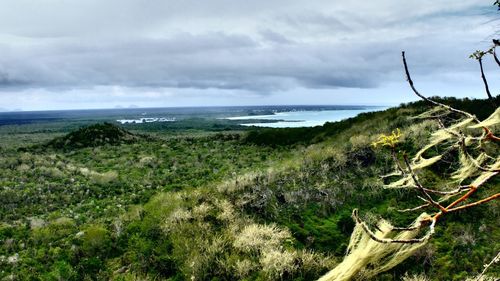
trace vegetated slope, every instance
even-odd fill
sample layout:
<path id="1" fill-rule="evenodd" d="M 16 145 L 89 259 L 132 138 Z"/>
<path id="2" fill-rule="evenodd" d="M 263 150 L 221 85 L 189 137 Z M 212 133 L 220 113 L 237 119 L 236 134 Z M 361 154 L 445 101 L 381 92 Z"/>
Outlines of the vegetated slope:
<path id="1" fill-rule="evenodd" d="M 424 144 L 434 123 L 409 119 L 428 108 L 422 102 L 380 112 L 366 114 L 345 121 L 311 129 L 285 129 L 267 130 L 259 137 L 265 142 L 256 142 L 250 135 L 242 141 L 236 139 L 208 149 L 210 139 L 182 140 L 198 143 L 194 146 L 177 145 L 187 154 L 193 151 L 199 155 L 186 161 L 190 163 L 197 159 L 208 159 L 208 167 L 225 163 L 228 157 L 245 158 L 250 153 L 261 160 L 267 154 L 272 161 L 246 170 L 241 169 L 219 168 L 227 172 L 211 181 L 192 181 L 192 185 L 180 185 L 177 191 L 161 192 L 144 205 L 128 206 L 125 213 L 109 213 L 96 222 L 72 216 L 70 212 L 54 212 L 42 222 L 32 217 L 29 225 L 23 222 L 0 226 L 0 239 L 5 242 L 0 248 L 0 255 L 4 255 L 2 277 L 13 274 L 20 279 L 36 276 L 40 279 L 157 280 L 314 280 L 333 267 L 343 256 L 353 225 L 350 215 L 353 208 L 359 208 L 366 221 L 377 221 L 376 214 L 380 214 L 398 224 L 408 223 L 413 216 L 395 211 L 415 204 L 415 196 L 409 192 L 383 190 L 380 176 L 392 170 L 390 156 L 382 150 L 374 150 L 369 144 L 381 134 L 400 128 L 404 136 L 400 149 L 413 153 Z M 434 280 L 460 280 L 482 270 L 482 265 L 499 250 L 492 246 L 499 240 L 498 203 L 492 203 L 449 217 L 440 225 L 432 242 L 410 260 L 390 272 L 380 276 L 380 280 L 399 280 L 404 272 L 417 273 L 425 272 Z M 98 164 L 107 156 L 120 154 L 122 148 L 104 146 L 96 148 L 86 148 L 63 155 L 74 161 L 102 172 L 106 169 Z M 146 170 L 131 169 L 120 173 L 118 187 L 131 181 L 138 185 Z M 108 157 L 107 167 L 125 167 L 137 162 L 137 158 Z M 144 147 L 139 144 L 126 145 L 132 155 L 143 153 L 147 156 L 163 146 Z M 285 132 L 295 132 L 296 139 L 286 145 L 276 142 L 287 136 Z M 454 101 L 459 105 L 478 104 L 486 108 L 484 101 Z M 104 205 L 92 205 L 85 215 L 104 210 Z M 169 166 L 156 166 L 154 160 L 149 171 L 165 171 Z M 168 169 L 172 175 L 181 175 L 190 164 L 180 169 Z M 185 180 L 202 176 L 194 168 Z M 434 184 L 439 184 L 441 172 L 432 173 Z M 157 154 L 157 161 L 168 161 L 168 154 Z M 254 161 L 237 160 L 236 165 L 252 165 Z M 228 144 L 235 150 L 217 152 Z M 110 189 L 110 184 L 103 184 L 101 190 Z M 112 197 L 108 197 L 107 206 L 114 202 Z M 162 177 L 146 176 L 151 181 Z M 311 132 L 307 134 L 296 134 L 300 130 Z M 295 151 L 292 157 L 283 151 Z M 497 180 L 488 184 L 499 187 Z M 205 170 L 209 175 L 216 171 Z"/>
<path id="2" fill-rule="evenodd" d="M 412 154 L 424 145 L 435 123 L 427 121 L 422 122 L 410 118 L 427 109 L 422 103 L 412 105 L 375 113 L 345 121 L 353 125 L 337 132 L 320 131 L 320 135 L 329 133 L 325 140 L 302 150 L 298 157 L 267 170 L 235 177 L 216 186 L 199 189 L 195 192 L 180 192 L 174 197 L 170 194 L 159 195 L 142 209 L 142 221 L 136 220 L 129 221 L 131 236 L 143 233 L 162 233 L 155 237 L 141 236 L 141 242 L 160 250 L 162 246 L 154 241 L 160 237 L 171 248 L 158 255 L 173 258 L 174 268 L 170 268 L 163 277 L 229 280 L 239 279 L 256 280 L 280 279 L 291 280 L 314 280 L 330 268 L 332 264 L 343 256 L 353 225 L 350 215 L 353 208 L 359 208 L 367 221 L 376 222 L 379 215 L 391 219 L 395 224 L 404 225 L 412 221 L 414 215 L 395 211 L 415 205 L 419 200 L 409 191 L 383 190 L 380 176 L 392 171 L 392 160 L 387 152 L 372 149 L 370 144 L 382 132 L 389 132 L 399 127 L 405 135 L 400 148 Z M 379 280 L 399 280 L 405 273 L 426 274 L 433 280 L 461 280 L 482 270 L 482 265 L 493 257 L 498 250 L 491 246 L 500 238 L 498 223 L 498 206 L 495 202 L 450 217 L 440 225 L 432 242 L 409 260 L 392 271 L 378 276 Z M 155 263 L 139 259 L 129 263 L 130 267 L 145 262 L 148 266 L 136 268 L 133 272 L 150 276 L 160 274 Z M 431 173 L 433 184 L 439 184 L 442 170 L 447 167 L 436 167 L 437 171 Z M 466 106 L 472 102 L 487 108 L 485 101 L 454 101 L 459 105 Z M 273 131 L 279 136 L 284 130 L 265 130 L 274 142 Z M 500 182 L 496 180 L 488 184 L 498 188 Z M 125 252 L 125 256 L 133 255 L 130 249 Z M 491 274 L 499 274 L 493 268 Z"/>
<path id="3" fill-rule="evenodd" d="M 141 137 L 129 144 L 96 146 L 73 149 L 61 149 L 43 145 L 43 149 L 28 148 L 23 150 L 9 149 L 2 150 L 0 154 L 0 220 L 10 224 L 28 217 L 46 218 L 52 215 L 77 217 L 81 223 L 98 219 L 105 219 L 115 216 L 130 204 L 143 204 L 154 194 L 160 191 L 177 190 L 201 186 L 214 181 L 218 181 L 237 173 L 271 165 L 276 160 L 291 153 L 283 148 L 262 147 L 240 143 L 240 134 L 217 134 L 192 137 L 191 136 L 162 138 Z"/>

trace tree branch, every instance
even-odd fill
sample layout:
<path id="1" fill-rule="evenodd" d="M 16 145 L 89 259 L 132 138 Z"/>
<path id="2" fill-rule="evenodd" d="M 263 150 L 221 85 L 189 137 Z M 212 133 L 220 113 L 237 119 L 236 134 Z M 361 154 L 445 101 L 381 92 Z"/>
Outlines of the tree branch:
<path id="1" fill-rule="evenodd" d="M 402 51 L 402 55 L 404 67 L 408 83 L 415 94 L 422 99 L 436 106 L 441 106 L 453 112 L 461 114 L 474 119 L 477 123 L 481 122 L 473 115 L 467 112 L 460 110 L 454 108 L 436 101 L 430 99 L 426 97 L 419 93 L 417 89 L 415 87 L 410 75 L 407 64 L 404 51 Z"/>
<path id="2" fill-rule="evenodd" d="M 499 67 L 500 65 L 500 61 L 497 56 L 496 53 L 496 48 L 494 48 L 493 51 L 493 55 L 495 60 L 498 65 Z"/>
<path id="3" fill-rule="evenodd" d="M 493 51 L 493 55 L 494 59 L 498 65 L 499 67 L 500 65 L 500 61 L 497 56 L 496 53 L 496 47 L 499 46 L 500 46 L 500 41 L 498 39 L 494 39 L 492 40 L 493 44 L 493 48 L 492 46 Z"/>
<path id="4" fill-rule="evenodd" d="M 433 198 L 425 191 L 423 187 L 418 180 L 418 179 L 412 169 L 408 159 L 407 155 L 404 155 L 403 157 L 405 161 L 407 168 L 411 176 L 417 187 L 425 197 L 427 199 L 426 201 L 438 208 L 440 210 L 444 212 L 446 212 L 446 209 L 437 202 L 433 200 Z"/>
<path id="5" fill-rule="evenodd" d="M 426 208 L 427 207 L 431 206 L 430 202 L 413 208 L 404 209 L 400 210 L 396 210 L 399 212 L 410 212 Z"/>
<path id="6" fill-rule="evenodd" d="M 476 281 L 480 281 L 483 276 L 484 276 L 486 272 L 489 268 L 492 265 L 499 262 L 500 260 L 500 252 L 497 253 L 497 254 L 488 264 L 484 265 L 484 269 L 481 273 L 475 280 Z"/>
<path id="7" fill-rule="evenodd" d="M 479 57 L 478 60 L 480 66 L 481 76 L 482 79 L 484 84 L 486 93 L 488 97 L 488 98 L 495 108 L 496 108 L 496 105 L 492 96 L 489 89 L 488 83 L 485 76 L 482 61 L 482 57 Z"/>
<path id="8" fill-rule="evenodd" d="M 392 148 L 391 151 L 391 155 L 393 159 L 396 164 L 398 169 L 402 174 L 402 175 L 406 175 L 406 173 L 402 167 L 399 161 L 399 159 L 398 159 L 394 148 Z"/>
<path id="9" fill-rule="evenodd" d="M 496 199 L 500 197 L 500 193 L 498 193 L 493 195 L 478 201 L 461 206 L 447 210 L 447 212 L 452 212 L 462 210 L 471 207 L 479 205 L 490 201 Z"/>

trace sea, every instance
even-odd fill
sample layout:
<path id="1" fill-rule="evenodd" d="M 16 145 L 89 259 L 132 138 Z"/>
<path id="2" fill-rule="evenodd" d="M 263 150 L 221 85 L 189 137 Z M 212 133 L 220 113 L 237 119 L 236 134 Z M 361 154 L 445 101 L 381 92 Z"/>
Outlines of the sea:
<path id="1" fill-rule="evenodd" d="M 275 106 L 235 106 L 213 107 L 180 107 L 158 108 L 131 108 L 76 110 L 32 111 L 0 112 L 0 126 L 5 125 L 26 124 L 44 122 L 79 120 L 119 123 L 124 120 L 158 120 L 158 122 L 166 120 L 175 122 L 195 118 L 222 119 L 231 120 L 243 126 L 270 127 L 276 128 L 297 127 L 309 127 L 322 125 L 327 122 L 333 122 L 356 116 L 360 113 L 383 110 L 387 108 L 382 106 L 347 105 L 277 105 Z M 137 122 L 138 127 L 144 122 Z"/>
<path id="2" fill-rule="evenodd" d="M 360 109 L 347 109 L 325 110 L 294 111 L 284 112 L 277 112 L 271 115 L 243 116 L 228 117 L 229 120 L 243 120 L 245 121 L 254 120 L 258 122 L 241 123 L 240 125 L 249 126 L 279 128 L 306 127 L 311 127 L 324 125 L 327 122 L 334 122 L 353 117 L 361 113 L 382 110 L 386 107 L 367 107 Z"/>

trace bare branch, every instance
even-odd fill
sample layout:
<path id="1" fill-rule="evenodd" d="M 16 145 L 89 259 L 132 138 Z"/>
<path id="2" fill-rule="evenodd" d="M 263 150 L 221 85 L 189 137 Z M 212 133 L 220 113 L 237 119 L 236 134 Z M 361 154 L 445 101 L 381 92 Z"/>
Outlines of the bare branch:
<path id="1" fill-rule="evenodd" d="M 498 65 L 499 67 L 500 65 L 500 61 L 497 56 L 496 53 L 496 48 L 494 48 L 493 51 L 493 55 L 495 60 Z"/>
<path id="2" fill-rule="evenodd" d="M 394 148 L 392 148 L 391 151 L 391 155 L 393 159 L 396 164 L 398 169 L 402 174 L 402 175 L 406 175 L 406 173 L 402 167 L 400 162 L 398 158 L 397 157 L 396 152 Z"/>
<path id="3" fill-rule="evenodd" d="M 500 252 L 497 253 L 497 254 L 488 264 L 484 265 L 484 269 L 481 273 L 475 280 L 476 281 L 482 280 L 481 279 L 489 268 L 490 267 L 494 264 L 500 262 Z"/>
<path id="4" fill-rule="evenodd" d="M 456 195 L 466 190 L 470 189 L 470 186 L 461 186 L 457 188 L 452 190 L 446 191 L 437 190 L 426 188 L 423 187 L 423 190 L 429 193 L 437 194 L 442 195 Z M 419 189 L 419 187 L 417 186 L 411 186 L 412 188 Z M 421 198 L 422 200 L 427 201 L 426 199 Z"/>
<path id="5" fill-rule="evenodd" d="M 487 80 L 486 79 L 483 68 L 482 59 L 482 57 L 479 57 L 478 60 L 480 66 L 481 76 L 482 79 L 484 84 L 486 93 L 488 97 L 488 98 L 492 104 L 496 107 L 494 100 L 490 92 Z"/>
<path id="6" fill-rule="evenodd" d="M 465 189 L 461 187 L 458 188 L 453 190 L 447 191 L 442 191 L 425 188 L 423 188 L 423 190 L 429 193 L 433 193 L 443 195 L 454 195 L 458 194 L 463 191 L 468 189 L 471 187 L 468 187 Z"/>
<path id="7" fill-rule="evenodd" d="M 447 212 L 452 212 L 461 210 L 475 206 L 485 203 L 498 198 L 500 197 L 500 193 L 498 193 L 493 195 L 478 201 L 461 206 L 447 210 Z"/>
<path id="8" fill-rule="evenodd" d="M 454 108 L 444 104 L 437 102 L 426 97 L 419 93 L 417 89 L 415 87 L 410 75 L 407 64 L 404 51 L 402 51 L 402 55 L 404 67 L 408 83 L 415 94 L 422 99 L 432 104 L 437 106 L 441 106 L 453 112 L 461 114 L 474 119 L 477 123 L 481 122 L 473 115 L 467 112 L 460 110 Z"/>
<path id="9" fill-rule="evenodd" d="M 426 201 L 438 208 L 440 210 L 445 212 L 447 210 L 437 202 L 426 192 L 413 171 L 409 162 L 407 155 L 404 155 L 403 157 L 405 161 L 407 168 L 411 176 L 417 187 L 425 197 L 427 199 Z"/>
<path id="10" fill-rule="evenodd" d="M 404 209 L 400 210 L 396 210 L 399 212 L 411 212 L 426 208 L 427 207 L 431 206 L 430 202 L 413 208 Z"/>
<path id="11" fill-rule="evenodd" d="M 500 65 L 500 61 L 497 56 L 496 53 L 496 47 L 499 46 L 500 46 L 500 40 L 496 39 L 494 39 L 492 40 L 493 44 L 493 56 L 495 60 L 499 67 Z"/>

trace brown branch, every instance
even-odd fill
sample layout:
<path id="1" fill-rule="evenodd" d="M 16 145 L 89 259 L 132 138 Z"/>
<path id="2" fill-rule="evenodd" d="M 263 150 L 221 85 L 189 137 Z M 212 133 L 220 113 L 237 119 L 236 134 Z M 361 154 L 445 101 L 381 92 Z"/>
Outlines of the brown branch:
<path id="1" fill-rule="evenodd" d="M 425 191 L 423 187 L 418 180 L 418 179 L 412 169 L 407 156 L 406 153 L 403 157 L 405 161 L 407 168 L 411 176 L 417 187 L 425 197 L 427 199 L 426 201 L 438 208 L 440 210 L 446 212 L 446 209 L 437 202 Z"/>
<path id="2" fill-rule="evenodd" d="M 407 79 L 408 82 L 411 88 L 416 95 L 422 99 L 436 106 L 441 106 L 453 112 L 461 114 L 474 119 L 477 123 L 481 122 L 473 115 L 467 112 L 460 110 L 454 108 L 436 101 L 430 99 L 424 96 L 420 93 L 418 91 L 415 87 L 410 75 L 407 64 L 404 51 L 402 51 L 402 56 L 405 72 Z"/>
<path id="3" fill-rule="evenodd" d="M 454 207 L 456 205 L 465 200 L 477 190 L 477 187 L 471 186 L 471 187 L 468 192 L 461 197 L 456 200 L 450 204 L 446 207 L 446 212 L 448 212 L 450 208 Z"/>
<path id="4" fill-rule="evenodd" d="M 500 142 L 500 137 L 495 136 L 492 131 L 488 128 L 487 127 L 483 127 L 484 130 L 486 134 L 484 138 L 484 140 L 490 140 Z"/>
<path id="5" fill-rule="evenodd" d="M 406 173 L 402 167 L 400 161 L 399 163 L 399 159 L 397 157 L 396 152 L 394 148 L 392 148 L 391 151 L 391 155 L 393 159 L 393 160 L 396 164 L 398 169 L 402 174 L 402 175 L 406 175 Z"/>
<path id="6" fill-rule="evenodd" d="M 485 203 L 498 198 L 500 197 L 500 193 L 498 193 L 491 196 L 478 201 L 461 206 L 447 210 L 448 212 L 452 212 L 461 210 L 475 206 Z"/>
<path id="7" fill-rule="evenodd" d="M 454 210 L 458 208 L 461 208 L 469 205 L 466 205 L 452 209 L 449 209 L 455 206 L 469 197 L 483 184 L 492 177 L 498 174 L 500 172 L 492 172 L 489 176 L 484 178 L 481 182 L 477 183 L 477 186 L 469 185 L 470 188 L 468 192 L 446 207 L 446 211 L 444 212 L 448 212 Z M 470 204 L 474 204 L 473 206 L 489 201 L 496 198 L 492 198 L 492 199 L 484 201 L 485 199 Z"/>

